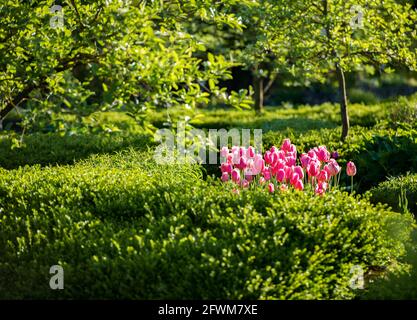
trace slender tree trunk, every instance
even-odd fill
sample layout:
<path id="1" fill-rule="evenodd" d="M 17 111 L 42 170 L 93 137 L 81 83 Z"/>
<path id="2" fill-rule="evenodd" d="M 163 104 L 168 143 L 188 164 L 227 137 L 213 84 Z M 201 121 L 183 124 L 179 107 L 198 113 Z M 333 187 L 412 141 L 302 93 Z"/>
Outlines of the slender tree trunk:
<path id="1" fill-rule="evenodd" d="M 264 104 L 264 78 L 260 77 L 259 77 L 255 75 L 254 78 L 254 84 L 255 104 L 255 111 L 258 113 L 262 112 Z"/>
<path id="2" fill-rule="evenodd" d="M 344 73 L 340 66 L 337 66 L 336 69 L 337 76 L 339 84 L 339 94 L 341 111 L 342 125 L 342 133 L 341 140 L 344 141 L 348 134 L 349 130 L 348 102 L 347 99 L 346 83 Z"/>

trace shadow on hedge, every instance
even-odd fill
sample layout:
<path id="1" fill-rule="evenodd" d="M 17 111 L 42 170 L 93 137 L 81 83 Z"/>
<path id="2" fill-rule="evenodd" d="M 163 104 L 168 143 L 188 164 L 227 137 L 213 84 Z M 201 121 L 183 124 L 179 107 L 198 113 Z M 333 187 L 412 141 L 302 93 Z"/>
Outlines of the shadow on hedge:
<path id="1" fill-rule="evenodd" d="M 94 134 L 65 136 L 55 133 L 37 133 L 30 135 L 24 137 L 24 146 L 12 149 L 12 139 L 9 137 L 0 138 L 0 166 L 6 169 L 14 169 L 21 166 L 38 164 L 42 166 L 62 164 L 71 164 L 75 161 L 87 158 L 94 154 L 98 154 L 111 153 L 132 147 L 139 151 L 144 150 L 153 145 L 152 139 L 149 135 L 139 134 L 133 134 L 125 135 L 117 133 L 102 135 Z"/>

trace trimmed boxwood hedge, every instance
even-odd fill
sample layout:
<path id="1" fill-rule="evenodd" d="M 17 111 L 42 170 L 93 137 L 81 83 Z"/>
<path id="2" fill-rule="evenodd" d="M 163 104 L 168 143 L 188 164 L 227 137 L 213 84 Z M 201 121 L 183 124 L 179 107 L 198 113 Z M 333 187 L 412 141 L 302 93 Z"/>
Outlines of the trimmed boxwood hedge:
<path id="1" fill-rule="evenodd" d="M 156 166 L 148 154 L 131 151 L 114 156 L 99 156 L 70 166 L 40 167 L 25 167 L 9 171 L 0 168 L 0 298 L 84 298 L 195 299 L 200 298 L 257 299 L 261 298 L 288 299 L 319 299 L 352 298 L 357 293 L 349 287 L 350 272 L 352 265 L 360 265 L 366 270 L 372 266 L 389 267 L 399 264 L 412 228 L 413 217 L 389 211 L 384 206 L 372 206 L 368 199 L 337 192 L 320 197 L 302 192 L 293 192 L 270 194 L 262 190 L 244 191 L 236 195 L 226 186 L 211 180 L 204 181 L 198 166 L 186 165 Z M 65 273 L 65 289 L 56 291 L 49 288 L 49 267 L 58 264 L 62 265 Z"/>

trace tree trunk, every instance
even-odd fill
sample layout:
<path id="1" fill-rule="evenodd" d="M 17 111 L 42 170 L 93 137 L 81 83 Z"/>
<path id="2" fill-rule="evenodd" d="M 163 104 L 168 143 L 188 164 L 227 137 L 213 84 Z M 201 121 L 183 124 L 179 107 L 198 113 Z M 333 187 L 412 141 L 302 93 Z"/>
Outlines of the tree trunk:
<path id="1" fill-rule="evenodd" d="M 263 77 L 259 77 L 255 75 L 254 78 L 254 84 L 255 104 L 255 110 L 257 113 L 261 113 L 263 109 L 264 103 L 264 81 Z"/>
<path id="2" fill-rule="evenodd" d="M 341 110 L 342 126 L 342 133 L 341 140 L 344 141 L 348 134 L 349 130 L 348 102 L 347 99 L 346 83 L 344 73 L 340 66 L 336 67 L 337 76 L 339 84 L 339 90 L 340 106 Z"/>

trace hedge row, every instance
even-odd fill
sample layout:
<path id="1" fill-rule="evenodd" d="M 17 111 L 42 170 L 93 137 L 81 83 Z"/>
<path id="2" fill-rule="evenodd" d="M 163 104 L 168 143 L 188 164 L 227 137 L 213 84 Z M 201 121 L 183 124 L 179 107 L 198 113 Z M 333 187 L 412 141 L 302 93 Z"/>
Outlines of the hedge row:
<path id="1" fill-rule="evenodd" d="M 384 206 L 372 206 L 368 199 L 337 192 L 318 197 L 302 192 L 279 193 L 272 195 L 262 190 L 234 194 L 224 185 L 201 179 L 200 169 L 195 166 L 156 166 L 148 154 L 130 151 L 114 156 L 103 156 L 80 162 L 73 166 L 39 167 L 26 167 L 10 171 L 0 169 L 0 298 L 129 298 L 158 299 L 199 298 L 256 299 L 260 298 L 305 299 L 352 298 L 356 293 L 349 287 L 352 265 L 360 265 L 366 270 L 372 266 L 387 267 L 399 264 L 409 237 L 413 220 L 410 216 L 388 211 Z M 65 289 L 54 291 L 49 288 L 49 267 L 56 264 L 62 265 L 65 273 Z"/>
<path id="2" fill-rule="evenodd" d="M 381 202 L 390 205 L 394 210 L 402 212 L 405 208 L 406 204 L 408 209 L 417 217 L 417 174 L 408 174 L 404 176 L 394 177 L 380 184 L 376 187 L 370 190 L 372 195 L 371 200 L 375 203 Z"/>

